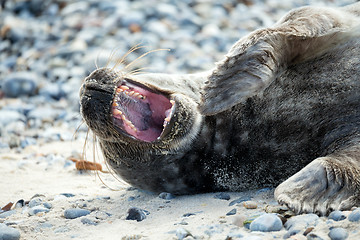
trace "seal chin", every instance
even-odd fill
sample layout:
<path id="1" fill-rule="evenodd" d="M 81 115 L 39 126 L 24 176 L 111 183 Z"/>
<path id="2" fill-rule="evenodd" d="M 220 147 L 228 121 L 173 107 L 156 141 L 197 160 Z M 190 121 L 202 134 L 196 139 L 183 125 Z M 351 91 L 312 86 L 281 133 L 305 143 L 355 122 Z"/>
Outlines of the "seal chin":
<path id="1" fill-rule="evenodd" d="M 152 89 L 129 79 L 125 79 L 118 82 L 115 92 L 111 111 L 114 125 L 121 134 L 136 140 L 144 142 L 154 142 L 159 141 L 169 133 L 171 128 L 173 115 L 176 107 L 175 100 L 166 94 Z"/>

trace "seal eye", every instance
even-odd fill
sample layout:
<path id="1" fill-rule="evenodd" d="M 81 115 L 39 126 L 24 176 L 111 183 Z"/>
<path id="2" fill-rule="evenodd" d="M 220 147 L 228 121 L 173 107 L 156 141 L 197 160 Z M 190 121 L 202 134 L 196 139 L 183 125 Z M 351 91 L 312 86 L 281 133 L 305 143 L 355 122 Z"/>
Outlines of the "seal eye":
<path id="1" fill-rule="evenodd" d="M 122 81 L 120 85 L 116 89 L 115 97 L 112 106 L 112 112 L 114 120 L 114 124 L 123 131 L 139 140 L 147 142 L 152 142 L 159 139 L 165 128 L 170 121 L 174 108 L 175 101 L 171 100 L 165 96 L 161 94 L 153 92 L 135 83 L 130 83 L 126 81 Z"/>

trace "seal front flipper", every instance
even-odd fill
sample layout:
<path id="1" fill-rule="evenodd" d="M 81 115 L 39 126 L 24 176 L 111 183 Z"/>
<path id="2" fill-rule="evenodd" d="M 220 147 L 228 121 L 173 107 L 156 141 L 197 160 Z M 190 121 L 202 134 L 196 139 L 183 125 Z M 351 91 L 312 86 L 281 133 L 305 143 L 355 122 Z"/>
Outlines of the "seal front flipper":
<path id="1" fill-rule="evenodd" d="M 279 203 L 284 204 L 297 213 L 309 213 L 313 212 L 322 215 L 326 215 L 330 212 L 336 210 L 348 210 L 360 203 L 360 183 L 359 179 L 360 169 L 360 143 L 357 143 L 356 145 L 331 154 L 327 156 L 316 159 L 300 171 L 279 185 L 275 191 L 275 197 Z"/>
<path id="2" fill-rule="evenodd" d="M 218 62 L 216 67 L 208 78 L 202 90 L 202 102 L 199 107 L 200 111 L 206 115 L 212 115 L 226 110 L 242 102 L 252 96 L 262 93 L 282 71 L 292 64 L 308 60 L 319 56 L 348 38 L 353 28 L 359 27 L 359 21 L 360 3 L 356 3 L 345 8 L 336 9 L 328 8 L 303 7 L 290 12 L 272 27 L 258 30 L 239 40 L 231 49 L 222 61 Z"/>

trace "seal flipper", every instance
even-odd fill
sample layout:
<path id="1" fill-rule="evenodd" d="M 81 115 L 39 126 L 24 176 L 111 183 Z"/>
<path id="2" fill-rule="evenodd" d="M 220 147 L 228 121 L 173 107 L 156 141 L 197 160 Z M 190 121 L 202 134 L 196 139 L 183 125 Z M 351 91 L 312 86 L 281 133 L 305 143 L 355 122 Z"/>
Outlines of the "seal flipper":
<path id="1" fill-rule="evenodd" d="M 358 28 L 359 16 L 356 10 L 360 10 L 360 3 L 356 3 L 347 8 L 341 9 L 305 7 L 292 11 L 271 28 L 267 28 L 256 31 L 238 41 L 231 49 L 224 59 L 218 63 L 216 67 L 208 78 L 202 90 L 202 101 L 199 107 L 200 111 L 205 115 L 212 115 L 226 110 L 242 102 L 248 98 L 260 93 L 267 88 L 280 72 L 287 68 L 291 64 L 307 60 L 319 56 L 335 45 L 351 37 L 352 28 Z"/>
<path id="2" fill-rule="evenodd" d="M 360 142 L 356 145 L 339 151 L 324 157 L 317 158 L 297 173 L 278 186 L 275 191 L 275 197 L 280 204 L 284 204 L 297 213 L 308 213 L 313 212 L 322 215 L 326 215 L 334 210 L 348 210 L 360 203 L 360 182 L 358 178 L 360 174 Z"/>

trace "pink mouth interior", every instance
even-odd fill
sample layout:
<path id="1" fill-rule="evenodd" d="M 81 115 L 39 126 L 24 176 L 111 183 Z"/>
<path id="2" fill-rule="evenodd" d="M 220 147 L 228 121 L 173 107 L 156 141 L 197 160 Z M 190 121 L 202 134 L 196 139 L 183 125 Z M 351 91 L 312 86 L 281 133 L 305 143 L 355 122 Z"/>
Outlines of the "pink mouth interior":
<path id="1" fill-rule="evenodd" d="M 170 120 L 171 109 L 173 105 L 169 99 L 163 95 L 152 92 L 144 88 L 125 81 L 117 87 L 112 109 L 112 113 L 114 118 L 114 124 L 122 130 L 141 141 L 152 142 L 159 138 L 164 128 Z"/>

